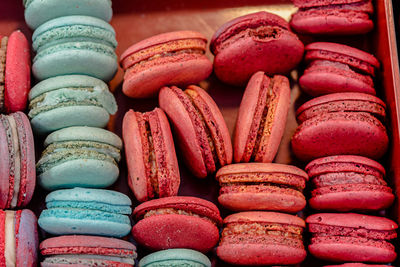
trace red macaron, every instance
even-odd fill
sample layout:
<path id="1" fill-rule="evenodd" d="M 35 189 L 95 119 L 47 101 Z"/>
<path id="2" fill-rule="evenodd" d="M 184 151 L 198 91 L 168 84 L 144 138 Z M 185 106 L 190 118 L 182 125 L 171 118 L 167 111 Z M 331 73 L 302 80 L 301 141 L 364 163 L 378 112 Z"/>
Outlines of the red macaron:
<path id="1" fill-rule="evenodd" d="M 14 266 L 18 267 L 33 266 L 37 266 L 38 235 L 37 228 L 37 219 L 32 211 L 25 209 L 23 210 L 14 211 L 8 210 L 0 210 L 0 266 Z"/>
<path id="2" fill-rule="evenodd" d="M 212 98 L 202 88 L 192 85 L 183 91 L 175 86 L 162 88 L 159 94 L 159 103 L 161 108 L 165 111 L 171 122 L 186 163 L 189 168 L 196 177 L 203 178 L 213 173 L 220 167 L 232 163 L 232 146 L 229 131 L 222 115 L 218 107 Z"/>
<path id="3" fill-rule="evenodd" d="M 377 210 L 384 209 L 390 206 L 394 200 L 394 196 L 391 189 L 384 180 L 385 170 L 382 165 L 375 161 L 364 157 L 351 155 L 343 155 L 339 156 L 332 156 L 317 159 L 311 162 L 306 166 L 306 170 L 312 182 L 314 188 L 311 193 L 312 197 L 309 201 L 310 206 L 315 209 L 322 210 L 351 211 L 352 210 Z"/>
<path id="4" fill-rule="evenodd" d="M 31 64 L 30 55 L 30 46 L 24 34 L 19 31 L 15 31 L 9 37 L 1 36 L 0 34 L 0 110 L 8 113 L 25 110 L 27 102 L 29 90 L 30 90 L 30 68 Z"/>
<path id="5" fill-rule="evenodd" d="M 263 71 L 270 75 L 288 73 L 298 65 L 302 58 L 304 50 L 304 45 L 295 34 L 290 31 L 289 25 L 282 17 L 268 12 L 263 11 L 245 15 L 234 19 L 221 26 L 213 35 L 210 45 L 211 52 L 215 55 L 214 62 L 214 71 L 217 77 L 223 82 L 234 85 L 244 85 L 256 71 Z"/>
<path id="6" fill-rule="evenodd" d="M 350 35 L 353 34 L 363 34 L 372 30 L 374 26 L 373 22 L 370 17 L 373 13 L 373 5 L 371 0 L 292 0 L 299 9 L 292 17 L 290 24 L 291 28 L 299 33 L 312 34 Z"/>
<path id="7" fill-rule="evenodd" d="M 220 259 L 231 264 L 240 265 L 293 265 L 301 263 L 306 258 L 306 251 L 303 244 L 303 238 L 302 234 L 305 227 L 305 222 L 301 218 L 291 215 L 273 212 L 242 212 L 228 216 L 224 220 L 224 228 L 221 235 L 221 239 L 217 249 L 217 254 Z"/>
<path id="8" fill-rule="evenodd" d="M 133 213 L 136 223 L 132 229 L 133 236 L 138 243 L 143 246 L 152 250 L 158 250 L 174 248 L 187 248 L 197 250 L 204 253 L 212 249 L 217 243 L 219 239 L 219 232 L 218 227 L 222 224 L 222 220 L 218 208 L 212 203 L 201 198 L 181 196 L 183 197 L 169 197 L 147 201 L 136 207 Z"/>
<path id="9" fill-rule="evenodd" d="M 131 110 L 126 113 L 123 120 L 123 137 L 128 170 L 128 184 L 138 200 L 142 202 L 154 198 L 172 196 L 177 195 L 179 187 L 180 181 L 178 162 L 176 156 L 174 144 L 168 120 L 164 112 L 161 109 L 157 108 L 152 111 L 144 113 L 136 112 Z"/>
<path id="10" fill-rule="evenodd" d="M 311 242 L 308 248 L 310 253 L 314 256 L 318 258 L 331 261 L 342 262 L 350 261 L 351 262 L 364 262 L 389 263 L 395 260 L 397 256 L 394 245 L 388 242 L 397 237 L 396 230 L 398 227 L 396 223 L 389 219 L 381 217 L 351 213 L 322 213 L 309 216 L 306 220 L 309 231 L 312 235 Z"/>
<path id="11" fill-rule="evenodd" d="M 132 244 L 126 241 L 118 239 L 97 236 L 75 235 L 68 236 L 62 236 L 50 238 L 43 241 L 40 245 L 40 251 L 44 259 L 41 263 L 41 267 L 73 266 L 107 266 L 130 267 L 135 265 L 135 260 L 137 256 L 136 251 L 136 247 Z"/>
<path id="12" fill-rule="evenodd" d="M 25 206 L 30 202 L 35 188 L 36 180 L 35 155 L 33 134 L 30 123 L 26 115 L 20 111 L 9 115 L 0 115 L 0 203 L 0 209 L 16 208 Z"/>
<path id="13" fill-rule="evenodd" d="M 277 152 L 285 127 L 290 104 L 290 86 L 289 81 L 285 76 L 277 75 L 269 77 L 262 72 L 257 72 L 251 78 L 247 86 L 242 99 L 239 110 L 234 135 L 234 162 L 248 162 L 252 161 L 259 162 L 272 162 Z"/>
<path id="14" fill-rule="evenodd" d="M 125 71 L 124 81 L 122 91 L 129 97 L 137 98 L 154 97 L 163 86 L 171 85 L 184 86 L 191 84 L 195 84 L 207 78 L 212 73 L 212 63 L 205 55 L 207 40 L 202 34 L 192 31 L 177 31 L 156 35 L 141 41 L 133 45 L 122 54 L 120 61 L 121 65 Z"/>
<path id="15" fill-rule="evenodd" d="M 299 83 L 303 91 L 313 96 L 317 96 L 331 93 L 346 92 L 357 92 L 376 95 L 373 78 L 375 77 L 376 71 L 380 66 L 379 62 L 373 55 L 358 49 L 343 44 L 324 42 L 316 42 L 310 44 L 305 47 L 305 60 L 307 66 L 303 74 L 299 79 Z"/>
<path id="16" fill-rule="evenodd" d="M 216 174 L 216 178 L 221 185 L 220 194 L 218 198 L 219 203 L 226 208 L 236 211 L 257 210 L 272 210 L 295 213 L 303 209 L 306 204 L 306 200 L 303 194 L 303 189 L 305 188 L 308 177 L 304 171 L 294 166 L 272 163 L 241 163 L 237 164 L 233 164 L 222 167 Z"/>

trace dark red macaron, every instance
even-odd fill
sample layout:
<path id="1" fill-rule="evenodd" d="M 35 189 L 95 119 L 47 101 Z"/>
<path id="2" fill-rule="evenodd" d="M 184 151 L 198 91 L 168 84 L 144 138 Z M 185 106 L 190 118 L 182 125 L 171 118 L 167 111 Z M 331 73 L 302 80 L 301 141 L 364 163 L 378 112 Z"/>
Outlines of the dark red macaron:
<path id="1" fill-rule="evenodd" d="M 289 25 L 284 19 L 277 15 L 263 11 L 249 14 L 236 18 L 224 24 L 216 31 L 212 38 L 210 45 L 211 52 L 215 55 L 214 62 L 214 71 L 217 77 L 223 82 L 234 85 L 244 85 L 256 71 L 265 71 L 268 75 L 281 74 L 285 74 L 296 67 L 302 58 L 304 50 L 304 46 L 297 36 L 289 30 Z"/>
<path id="2" fill-rule="evenodd" d="M 242 99 L 239 110 L 234 135 L 234 162 L 248 162 L 252 161 L 259 162 L 272 162 L 276 154 L 283 135 L 290 104 L 290 86 L 289 81 L 285 76 L 277 75 L 269 77 L 262 72 L 257 72 L 251 78 L 247 86 Z"/>
<path id="3" fill-rule="evenodd" d="M 142 202 L 154 198 L 172 196 L 177 195 L 179 187 L 180 181 L 179 169 L 170 127 L 165 113 L 161 109 L 157 108 L 152 111 L 144 113 L 136 112 L 130 109 L 125 115 L 123 121 L 123 138 L 125 146 L 125 152 L 129 174 L 128 179 L 128 184 L 138 200 Z"/>
<path id="4" fill-rule="evenodd" d="M 306 166 L 306 170 L 312 182 L 314 188 L 311 193 L 312 197 L 309 201 L 310 206 L 315 209 L 322 210 L 351 211 L 352 210 L 377 210 L 384 209 L 390 206 L 394 200 L 394 196 L 391 189 L 384 180 L 385 170 L 382 165 L 375 161 L 364 157 L 351 155 L 343 155 L 339 156 L 332 156 L 317 159 L 311 162 Z"/>
<path id="5" fill-rule="evenodd" d="M 154 97 L 162 87 L 170 85 L 185 86 L 191 84 L 195 84 L 207 78 L 212 73 L 212 63 L 205 55 L 207 40 L 202 34 L 192 31 L 177 31 L 156 35 L 141 41 L 133 45 L 122 54 L 120 61 L 121 65 L 125 71 L 123 90 L 124 94 L 130 97 L 137 98 Z"/>
<path id="6" fill-rule="evenodd" d="M 196 177 L 203 178 L 215 172 L 220 167 L 232 163 L 232 146 L 229 132 L 224 119 L 218 107 L 212 98 L 204 90 L 199 87 L 191 85 L 184 91 L 174 86 L 162 88 L 159 95 L 159 103 L 161 108 L 165 111 L 171 122 L 183 155 L 188 167 Z"/>
<path id="7" fill-rule="evenodd" d="M 302 234 L 305 227 L 305 223 L 301 218 L 291 215 L 273 212 L 242 212 L 228 216 L 224 220 L 224 228 L 221 235 L 221 239 L 217 249 L 217 254 L 219 258 L 228 263 L 242 265 L 293 265 L 301 263 L 306 258 L 306 251 L 304 247 Z"/>
<path id="8" fill-rule="evenodd" d="M 0 34 L 0 110 L 8 113 L 25 110 L 27 102 L 29 90 L 30 90 L 30 68 L 31 64 L 30 55 L 30 46 L 24 34 L 19 31 L 14 31 L 9 37 L 1 36 Z"/>
<path id="9" fill-rule="evenodd" d="M 397 237 L 396 230 L 398 227 L 396 223 L 389 219 L 381 217 L 351 213 L 321 213 L 309 216 L 306 220 L 309 231 L 312 235 L 311 242 L 308 248 L 311 254 L 318 258 L 331 261 L 342 262 L 348 261 L 353 262 L 364 262 L 389 263 L 395 260 L 397 256 L 395 247 L 388 241 Z"/>
<path id="10" fill-rule="evenodd" d="M 26 209 L 15 211 L 7 210 L 0 210 L 0 266 L 14 266 L 18 267 L 33 266 L 37 266 L 37 251 L 39 245 L 37 227 L 37 219 L 32 211 Z"/>
<path id="11" fill-rule="evenodd" d="M 218 198 L 219 203 L 226 208 L 236 211 L 257 210 L 272 210 L 295 213 L 303 209 L 307 203 L 303 193 L 308 177 L 304 171 L 294 166 L 272 163 L 241 163 L 239 164 L 233 164 L 222 167 L 216 174 L 216 178 L 221 185 L 220 194 Z"/>
<path id="12" fill-rule="evenodd" d="M 60 236 L 47 239 L 40 243 L 40 251 L 44 259 L 41 263 L 41 267 L 73 266 L 106 266 L 131 267 L 135 265 L 136 253 L 136 247 L 132 244 L 126 241 L 114 238 L 96 236 L 76 235 L 70 235 L 68 236 Z"/>
<path id="13" fill-rule="evenodd" d="M 35 155 L 33 135 L 29 120 L 25 114 L 21 112 L 17 112 L 9 115 L 0 115 L 0 203 L 0 209 L 16 208 L 25 206 L 30 202 L 35 188 L 36 180 Z"/>
<path id="14" fill-rule="evenodd" d="M 324 42 L 316 42 L 310 44 L 305 47 L 305 62 L 308 64 L 303 74 L 299 79 L 299 83 L 303 91 L 313 96 L 317 96 L 326 94 L 342 92 L 357 92 L 375 95 L 376 94 L 374 86 L 373 78 L 380 65 L 379 62 L 373 55 L 358 49 L 343 44 Z"/>
<path id="15" fill-rule="evenodd" d="M 132 229 L 133 236 L 138 243 L 152 250 L 158 250 L 174 248 L 187 248 L 197 250 L 204 253 L 213 248 L 217 243 L 219 239 L 219 232 L 218 227 L 223 223 L 218 209 L 214 204 L 206 200 L 194 197 L 169 197 L 147 201 L 136 207 L 133 213 L 136 223 Z"/>
<path id="16" fill-rule="evenodd" d="M 355 34 L 363 34 L 372 30 L 374 26 L 373 22 L 370 17 L 373 13 L 373 6 L 371 0 L 293 0 L 294 4 L 300 9 L 292 16 L 290 23 L 292 29 L 299 33 L 312 34 L 348 35 Z"/>

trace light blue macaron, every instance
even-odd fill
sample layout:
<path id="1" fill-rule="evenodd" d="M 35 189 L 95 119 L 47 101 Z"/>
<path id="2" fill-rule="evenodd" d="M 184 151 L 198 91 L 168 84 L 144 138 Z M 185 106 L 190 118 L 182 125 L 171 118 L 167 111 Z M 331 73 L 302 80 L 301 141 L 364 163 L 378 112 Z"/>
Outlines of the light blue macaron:
<path id="1" fill-rule="evenodd" d="M 117 110 L 117 104 L 115 98 L 108 88 L 107 84 L 96 78 L 84 75 L 67 75 L 63 76 L 59 76 L 47 79 L 37 84 L 30 90 L 29 97 L 29 114 L 33 130 L 39 134 L 47 134 L 55 130 L 71 126 L 82 126 L 105 127 L 107 124 L 111 115 L 115 114 Z"/>
<path id="2" fill-rule="evenodd" d="M 31 29 L 35 29 L 42 24 L 52 19 L 64 16 L 77 15 L 93 16 L 108 22 L 112 17 L 112 5 L 111 0 L 22 0 L 25 7 L 25 21 Z"/>
<path id="3" fill-rule="evenodd" d="M 118 163 L 120 160 L 120 151 L 122 148 L 122 141 L 118 136 L 111 132 L 100 128 L 88 127 L 68 127 L 52 133 L 44 141 L 45 148 L 40 159 L 36 165 L 37 176 L 39 184 L 44 188 L 48 190 L 54 190 L 64 188 L 82 187 L 103 188 L 107 187 L 114 183 L 118 177 L 119 173 Z"/>
<path id="4" fill-rule="evenodd" d="M 117 44 L 115 37 L 115 32 L 111 25 L 104 21 L 97 18 L 86 16 L 67 16 L 51 20 L 41 25 L 35 30 L 32 38 L 33 42 L 32 46 L 36 53 L 33 62 L 32 70 L 35 77 L 39 80 L 61 75 L 80 74 L 92 76 L 108 82 L 112 79 L 117 70 L 117 58 L 115 51 Z"/>
<path id="5" fill-rule="evenodd" d="M 119 192 L 109 190 L 97 189 L 74 188 L 55 191 L 47 195 L 46 200 L 46 205 L 47 209 L 43 210 L 38 220 L 39 226 L 45 231 L 51 234 L 58 235 L 79 234 L 118 237 L 126 236 L 131 231 L 131 223 L 128 214 L 131 214 L 131 201 L 129 197 Z"/>
<path id="6" fill-rule="evenodd" d="M 211 263 L 207 256 L 197 251 L 189 249 L 167 249 L 169 250 L 164 250 L 153 253 L 148 255 L 141 259 L 139 263 L 139 267 L 162 267 L 166 266 L 173 267 L 179 267 L 183 266 L 188 267 L 211 267 Z"/>

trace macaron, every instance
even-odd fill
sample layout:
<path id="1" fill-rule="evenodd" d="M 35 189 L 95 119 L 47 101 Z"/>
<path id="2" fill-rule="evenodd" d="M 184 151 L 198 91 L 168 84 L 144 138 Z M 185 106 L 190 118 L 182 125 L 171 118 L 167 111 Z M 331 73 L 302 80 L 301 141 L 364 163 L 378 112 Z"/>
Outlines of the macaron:
<path id="1" fill-rule="evenodd" d="M 130 220 L 128 216 L 131 212 L 131 201 L 128 196 L 116 191 L 100 189 L 78 188 L 58 190 L 47 195 L 46 200 L 46 207 L 39 216 L 38 224 L 46 232 L 55 235 L 69 235 L 73 234 L 86 235 L 95 235 L 113 237 L 121 237 L 125 236 L 130 232 L 131 228 Z"/>
<path id="2" fill-rule="evenodd" d="M 265 163 L 272 162 L 278 150 L 284 131 L 290 104 L 290 86 L 289 81 L 285 76 L 277 75 L 269 77 L 262 72 L 257 72 L 250 79 L 245 91 L 239 108 L 234 135 L 234 162 L 248 162 L 252 161 Z"/>
<path id="3" fill-rule="evenodd" d="M 299 0 L 293 0 L 293 4 L 300 9 L 292 16 L 290 23 L 291 28 L 298 33 L 309 34 L 334 35 L 343 35 L 364 34 L 369 32 L 373 29 L 374 25 L 371 19 L 373 12 L 373 5 L 371 0 Z"/>
<path id="4" fill-rule="evenodd" d="M 395 247 L 389 241 L 397 237 L 396 230 L 398 227 L 396 223 L 389 219 L 381 217 L 351 213 L 321 213 L 309 216 L 306 220 L 308 224 L 308 228 L 312 235 L 311 242 L 308 248 L 309 252 L 314 256 L 318 258 L 331 261 L 342 262 L 346 261 L 357 262 L 389 263 L 395 260 L 397 255 L 395 251 Z"/>
<path id="5" fill-rule="evenodd" d="M 141 259 L 139 263 L 139 267 L 148 267 L 167 266 L 176 267 L 180 266 L 193 267 L 211 267 L 211 263 L 207 256 L 197 251 L 189 249 L 169 249 L 167 250 L 159 251 L 148 255 Z"/>
<path id="6" fill-rule="evenodd" d="M 33 266 L 37 266 L 37 252 L 39 244 L 37 228 L 37 219 L 32 211 L 26 209 L 15 211 L 7 210 L 0 210 L 0 266 L 14 266 L 18 267 Z"/>
<path id="7" fill-rule="evenodd" d="M 180 86 L 186 86 L 190 84 L 195 84 L 207 78 L 212 73 L 212 63 L 205 55 L 207 42 L 207 38 L 200 33 L 192 31 L 177 31 L 156 35 L 141 41 L 128 48 L 120 57 L 120 63 L 125 72 L 123 85 L 122 89 L 125 95 L 135 98 L 140 98 L 155 97 L 163 86 L 173 85 Z"/>
<path id="8" fill-rule="evenodd" d="M 171 196 L 177 196 L 180 182 L 179 168 L 173 140 L 168 120 L 163 110 L 156 108 L 153 111 L 142 113 L 130 110 L 125 114 L 122 127 L 126 158 L 128 170 L 128 183 L 138 201 L 146 201 L 155 198 L 159 198 Z"/>
<path id="9" fill-rule="evenodd" d="M 217 249 L 217 254 L 220 259 L 231 264 L 240 265 L 258 265 L 262 266 L 271 265 L 293 265 L 301 263 L 306 258 L 306 251 L 303 244 L 303 238 L 302 234 L 305 227 L 305 222 L 299 217 L 282 213 L 272 212 L 243 212 L 230 215 L 224 219 L 224 228 L 221 235 L 221 239 Z"/>
<path id="10" fill-rule="evenodd" d="M 111 25 L 104 21 L 95 17 L 83 16 L 65 16 L 48 21 L 40 26 L 34 31 L 32 39 L 33 43 L 32 45 L 36 54 L 33 60 L 32 71 L 37 80 L 43 80 L 52 77 L 62 75 L 79 74 L 92 76 L 105 81 L 111 80 L 116 72 L 118 67 L 117 62 L 117 57 L 114 51 L 117 45 L 115 37 L 115 32 Z"/>
<path id="11" fill-rule="evenodd" d="M 30 88 L 30 68 L 31 64 L 30 51 L 30 46 L 24 34 L 19 31 L 15 31 L 8 37 L 0 35 L 0 112 L 4 113 L 5 112 L 9 113 L 19 111 L 24 111 L 26 107 L 28 95 Z"/>
<path id="12" fill-rule="evenodd" d="M 232 163 L 232 145 L 228 128 L 222 115 L 217 105 L 211 97 L 202 88 L 192 85 L 183 91 L 175 86 L 162 88 L 159 94 L 159 105 L 165 111 L 173 126 L 177 141 L 183 154 L 187 166 L 196 177 L 203 178 L 215 172 L 220 167 Z"/>
<path id="13" fill-rule="evenodd" d="M 305 169 L 310 177 L 313 187 L 309 201 L 310 206 L 315 209 L 320 210 L 350 211 L 355 210 L 371 211 L 384 209 L 389 207 L 394 202 L 394 196 L 391 189 L 384 180 L 385 174 L 385 170 L 382 165 L 375 161 L 364 157 L 351 155 L 340 155 L 321 158 L 314 160 L 307 165 Z"/>
<path id="14" fill-rule="evenodd" d="M 347 111 L 331 112 L 323 111 L 319 114 L 306 120 L 299 125 L 292 137 L 291 144 L 294 155 L 299 159 L 306 162 L 322 157 L 336 155 L 358 155 L 375 159 L 381 158 L 385 153 L 388 147 L 388 136 L 385 126 L 375 117 L 371 113 L 346 110 Z"/>
<path id="15" fill-rule="evenodd" d="M 310 44 L 305 47 L 305 60 L 307 66 L 303 74 L 299 79 L 299 83 L 303 91 L 313 96 L 317 96 L 331 93 L 348 92 L 357 92 L 375 95 L 376 93 L 373 79 L 380 66 L 379 62 L 373 55 L 358 49 L 343 44 L 324 42 L 316 42 Z"/>
<path id="16" fill-rule="evenodd" d="M 324 113 L 345 112 L 362 112 L 370 114 L 382 121 L 384 121 L 386 114 L 386 104 L 380 99 L 372 95 L 361 93 L 356 93 L 348 92 L 346 93 L 335 93 L 313 98 L 298 108 L 296 112 L 297 121 L 300 123 Z"/>
<path id="17" fill-rule="evenodd" d="M 26 22 L 31 29 L 35 29 L 44 23 L 52 19 L 64 16 L 77 15 L 82 15 L 96 17 L 105 21 L 110 21 L 112 16 L 112 4 L 110 0 L 71 0 L 67 1 L 61 0 L 23 0 L 25 11 L 24 13 Z"/>
<path id="18" fill-rule="evenodd" d="M 119 152 L 122 148 L 122 141 L 118 136 L 111 132 L 100 128 L 88 127 L 69 127 L 54 132 L 47 137 L 44 142 L 45 149 L 40 159 L 37 163 L 37 172 L 39 183 L 42 187 L 48 190 L 53 190 L 63 188 L 72 188 L 77 186 L 84 187 L 104 188 L 114 183 L 118 177 L 119 173 L 118 163 L 121 157 Z"/>
<path id="19" fill-rule="evenodd" d="M 80 126 L 105 127 L 107 124 L 111 115 L 115 114 L 117 110 L 117 104 L 115 98 L 109 89 L 106 83 L 99 79 L 93 77 L 82 75 L 67 75 L 63 76 L 59 76 L 47 79 L 35 85 L 29 93 L 29 114 L 34 131 L 39 134 L 47 134 L 56 130 L 71 126 Z"/>
<path id="20" fill-rule="evenodd" d="M 9 115 L 0 115 L 0 202 L 0 209 L 12 209 L 26 206 L 30 201 L 34 192 L 36 181 L 35 158 L 34 141 L 31 127 L 28 119 L 24 113 L 20 112 L 16 112 Z"/>
<path id="21" fill-rule="evenodd" d="M 282 17 L 265 11 L 248 14 L 234 19 L 222 25 L 214 34 L 211 40 L 210 49 L 215 56 L 214 61 L 214 72 L 219 79 L 224 82 L 233 85 L 244 85 L 256 71 L 262 71 L 269 75 L 288 73 L 298 65 L 303 56 L 304 46 L 297 36 L 289 29 L 289 25 Z"/>
<path id="22" fill-rule="evenodd" d="M 218 170 L 216 177 L 221 187 L 218 199 L 219 203 L 226 208 L 235 211 L 258 210 L 274 210 L 284 212 L 296 213 L 304 208 L 306 204 L 306 200 L 303 194 L 303 190 L 308 180 L 308 175 L 302 170 L 294 166 L 274 163 L 240 163 L 225 166 Z"/>
<path id="23" fill-rule="evenodd" d="M 151 200 L 143 203 L 136 207 L 133 213 L 133 216 L 136 222 L 132 229 L 132 233 L 135 240 L 141 245 L 151 250 L 158 250 L 176 248 L 184 248 L 193 249 L 204 253 L 210 251 L 217 243 L 219 239 L 219 232 L 218 228 L 222 222 L 218 208 L 212 203 L 206 200 L 194 197 L 182 196 L 173 196 L 164 198 Z"/>
<path id="24" fill-rule="evenodd" d="M 95 236 L 79 235 L 73 235 L 71 236 L 60 236 L 46 239 L 40 243 L 40 253 L 44 258 L 40 265 L 43 267 L 70 266 L 110 266 L 127 267 L 134 266 L 137 255 L 136 252 L 136 248 L 132 243 L 119 239 Z"/>

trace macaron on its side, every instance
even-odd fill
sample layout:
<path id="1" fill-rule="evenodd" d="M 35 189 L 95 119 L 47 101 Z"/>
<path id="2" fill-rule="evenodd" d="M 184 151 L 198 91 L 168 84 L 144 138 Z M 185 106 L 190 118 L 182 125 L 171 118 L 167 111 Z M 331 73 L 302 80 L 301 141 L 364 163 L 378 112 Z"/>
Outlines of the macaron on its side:
<path id="1" fill-rule="evenodd" d="M 354 155 L 358 155 L 375 159 L 382 157 L 388 148 L 388 136 L 385 128 L 380 121 L 368 113 L 362 112 L 335 112 L 322 114 L 305 121 L 297 128 L 292 138 L 291 143 L 292 149 L 296 157 L 303 161 L 309 161 L 321 157 L 335 155 L 343 155 L 347 154 Z"/>
<path id="2" fill-rule="evenodd" d="M 345 92 L 343 93 L 336 93 L 318 97 L 312 99 L 301 106 L 296 110 L 296 117 L 299 123 L 301 123 L 313 117 L 324 113 L 341 112 L 364 112 L 369 113 L 374 116 L 381 120 L 383 120 L 386 116 L 386 106 L 384 102 L 378 98 L 372 95 L 361 93 Z"/>
<path id="3" fill-rule="evenodd" d="M 215 56 L 214 61 L 214 70 L 218 78 L 223 82 L 234 85 L 244 85 L 256 71 L 265 71 L 268 75 L 288 73 L 291 69 L 295 68 L 302 58 L 304 50 L 304 46 L 297 36 L 289 30 L 287 24 L 284 19 L 274 14 L 266 12 L 257 12 L 240 17 L 228 22 L 224 25 L 214 35 L 210 47 Z"/>
<path id="4" fill-rule="evenodd" d="M 197 251 L 189 249 L 167 249 L 169 250 L 164 250 L 152 253 L 142 258 L 139 263 L 139 267 L 155 267 L 160 265 L 163 266 L 167 266 L 176 267 L 180 266 L 197 267 L 211 267 L 211 263 L 207 256 Z"/>
<path id="5" fill-rule="evenodd" d="M 125 145 L 125 150 L 129 175 L 128 184 L 138 200 L 143 202 L 153 198 L 172 196 L 177 195 L 180 183 L 179 170 L 171 132 L 168 121 L 164 113 L 161 109 L 157 108 L 150 112 L 142 113 L 131 110 L 126 113 L 123 122 L 123 137 Z"/>
<path id="6" fill-rule="evenodd" d="M 300 263 L 306 258 L 306 252 L 303 245 L 302 234 L 305 224 L 303 220 L 295 216 L 281 213 L 271 212 L 242 212 L 228 216 L 224 220 L 224 228 L 221 235 L 222 237 L 217 248 L 217 254 L 220 259 L 231 264 L 246 265 L 287 265 Z"/>
<path id="7" fill-rule="evenodd" d="M 115 237 L 122 237 L 128 234 L 131 229 L 130 219 L 127 215 L 131 213 L 131 200 L 125 195 L 116 191 L 97 189 L 75 188 L 55 191 L 49 194 L 46 198 L 46 203 L 47 209 L 43 210 L 39 218 L 38 222 L 41 228 L 47 232 L 55 235 L 74 234 L 78 234 L 97 235 Z"/>
<path id="8" fill-rule="evenodd" d="M 108 22 L 111 20 L 112 14 L 111 0 L 72 0 L 68 1 L 58 0 L 24 0 L 25 11 L 24 13 L 26 22 L 31 29 L 35 29 L 44 23 L 55 18 L 64 16 L 77 15 L 93 16 Z M 51 10 L 51 12 L 42 12 L 45 10 Z"/>
<path id="9" fill-rule="evenodd" d="M 168 197 L 160 199 L 150 200 L 136 207 L 133 213 L 136 223 L 132 229 L 133 236 L 138 243 L 152 250 L 157 250 L 175 248 L 187 248 L 197 250 L 204 253 L 207 252 L 215 246 L 219 238 L 219 232 L 218 227 L 222 221 L 217 207 L 211 202 L 201 199 L 193 197 Z M 150 230 L 153 234 L 151 235 L 147 234 Z"/>
<path id="10" fill-rule="evenodd" d="M 282 137 L 284 132 L 286 121 L 290 103 L 290 87 L 288 79 L 284 76 L 276 75 L 271 78 L 267 76 L 262 72 L 258 72 L 253 75 L 248 84 L 244 93 L 240 106 L 234 134 L 234 158 L 235 162 L 247 162 L 251 161 L 262 162 L 272 162 L 277 152 Z"/>
<path id="11" fill-rule="evenodd" d="M 396 223 L 386 218 L 352 213 L 321 213 L 309 216 L 306 220 L 309 230 L 312 234 L 311 244 L 309 246 L 309 252 L 318 258 L 333 261 L 359 261 L 364 262 L 387 263 L 394 261 L 397 255 L 394 246 L 388 241 L 397 237 L 396 230 L 398 227 Z"/>
<path id="12" fill-rule="evenodd" d="M 134 266 L 135 260 L 137 256 L 136 251 L 136 247 L 132 244 L 126 241 L 119 239 L 95 236 L 77 235 L 70 236 L 62 236 L 46 239 L 40 245 L 40 252 L 45 257 L 41 264 L 42 266 L 47 267 L 62 265 L 80 264 L 85 265 L 112 266 L 127 267 Z"/>
<path id="13" fill-rule="evenodd" d="M 186 86 L 190 84 L 195 84 L 207 78 L 212 73 L 212 63 L 205 55 L 207 40 L 203 35 L 197 32 L 189 31 L 176 31 L 157 35 L 141 41 L 128 48 L 122 55 L 119 62 L 125 71 L 123 87 L 123 92 L 130 97 L 139 98 L 154 97 L 163 86 L 173 85 L 182 86 Z"/>
<path id="14" fill-rule="evenodd" d="M 187 165 L 196 177 L 203 178 L 215 172 L 217 167 L 232 163 L 232 146 L 228 129 L 221 113 L 218 107 L 211 97 L 202 89 L 196 86 L 190 86 L 184 91 L 174 86 L 172 87 L 165 87 L 161 89 L 159 96 L 160 107 L 165 111 L 172 123 Z"/>
<path id="15" fill-rule="evenodd" d="M 117 58 L 114 50 L 117 44 L 115 38 L 115 33 L 112 27 L 107 23 L 97 18 L 85 16 L 68 16 L 54 19 L 45 23 L 35 30 L 33 37 L 33 47 L 37 53 L 33 61 L 32 71 L 36 78 L 41 80 L 60 75 L 79 74 L 87 75 L 95 77 L 105 81 L 111 80 L 117 70 Z"/>
<path id="16" fill-rule="evenodd" d="M 303 171 L 293 166 L 270 163 L 243 163 L 224 166 L 217 172 L 216 177 L 221 186 L 220 193 L 218 200 L 221 205 L 231 210 L 239 211 L 250 210 L 275 210 L 285 212 L 297 212 L 303 209 L 306 205 L 306 201 L 302 191 L 308 178 L 307 174 Z"/>

